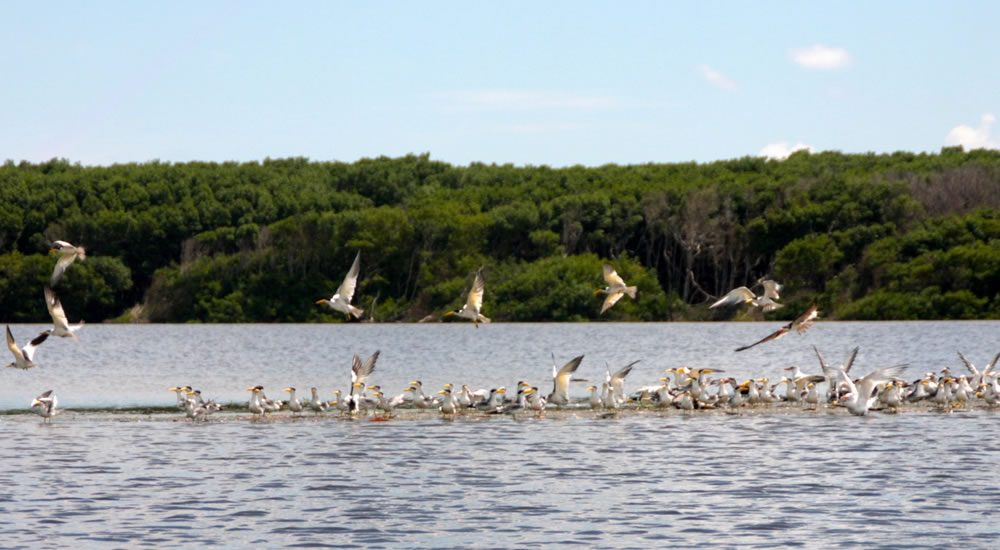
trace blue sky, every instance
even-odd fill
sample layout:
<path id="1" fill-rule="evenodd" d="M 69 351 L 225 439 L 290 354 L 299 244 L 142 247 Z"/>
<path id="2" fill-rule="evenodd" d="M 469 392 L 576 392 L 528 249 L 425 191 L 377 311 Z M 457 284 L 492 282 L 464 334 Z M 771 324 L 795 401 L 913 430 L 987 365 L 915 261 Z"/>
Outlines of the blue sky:
<path id="1" fill-rule="evenodd" d="M 937 151 L 944 145 L 1000 148 L 1000 129 L 995 129 L 995 114 L 1000 113 L 1000 3 L 994 2 L 589 2 L 585 1 L 421 2 L 117 2 L 10 3 L 0 5 L 0 159 L 43 161 L 57 156 L 87 165 L 151 161 L 245 161 L 294 156 L 351 162 L 366 157 L 429 153 L 432 158 L 460 165 L 476 162 L 555 166 L 708 161 L 752 155 L 782 156 L 797 147 L 848 152 Z"/>

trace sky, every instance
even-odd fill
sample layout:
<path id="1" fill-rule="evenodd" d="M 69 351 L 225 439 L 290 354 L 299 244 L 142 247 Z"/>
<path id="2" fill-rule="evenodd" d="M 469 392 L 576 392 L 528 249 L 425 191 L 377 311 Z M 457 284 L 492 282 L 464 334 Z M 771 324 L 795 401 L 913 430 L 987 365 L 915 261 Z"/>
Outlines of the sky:
<path id="1" fill-rule="evenodd" d="M 291 157 L 350 162 L 363 158 L 427 153 L 434 159 L 462 166 L 474 162 L 547 166 L 703 162 L 751 156 L 782 158 L 795 149 L 852 153 L 937 152 L 944 146 L 1000 148 L 996 116 L 1000 111 L 1000 2 L 825 2 L 487 1 L 255 2 L 251 1 L 75 2 L 7 2 L 0 4 L 0 160 L 39 162 L 59 157 L 88 166 L 131 162 L 246 161 Z"/>

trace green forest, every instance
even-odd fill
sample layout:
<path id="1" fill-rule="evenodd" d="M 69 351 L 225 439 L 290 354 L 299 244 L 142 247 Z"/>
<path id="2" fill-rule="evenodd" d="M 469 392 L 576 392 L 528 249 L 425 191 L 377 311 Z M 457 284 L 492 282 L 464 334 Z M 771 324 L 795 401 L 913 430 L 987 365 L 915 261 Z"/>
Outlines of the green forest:
<path id="1" fill-rule="evenodd" d="M 783 283 L 782 307 L 766 316 L 790 320 L 815 301 L 826 319 L 1000 319 L 1000 151 L 946 148 L 935 154 L 855 154 L 798 152 L 781 161 L 750 157 L 718 162 L 558 167 L 482 164 L 455 167 L 424 154 L 341 163 L 294 158 L 249 162 L 136 163 L 89 167 L 57 159 L 45 163 L 7 162 L 0 168 L 0 304 L 5 322 L 49 322 L 42 293 L 56 261 L 48 252 L 57 238 L 86 247 L 87 259 L 70 265 L 56 290 L 72 322 L 344 322 L 344 316 L 314 302 L 333 295 L 359 250 L 362 264 L 354 304 L 368 311 L 376 295 L 376 321 L 437 319 L 463 304 L 475 271 L 483 265 L 486 287 L 482 312 L 496 321 L 645 321 L 761 318 L 748 308 L 709 309 L 707 305 L 731 289 L 767 277 Z M 602 264 L 609 261 L 628 284 L 639 286 L 636 300 L 626 297 L 601 316 Z"/>

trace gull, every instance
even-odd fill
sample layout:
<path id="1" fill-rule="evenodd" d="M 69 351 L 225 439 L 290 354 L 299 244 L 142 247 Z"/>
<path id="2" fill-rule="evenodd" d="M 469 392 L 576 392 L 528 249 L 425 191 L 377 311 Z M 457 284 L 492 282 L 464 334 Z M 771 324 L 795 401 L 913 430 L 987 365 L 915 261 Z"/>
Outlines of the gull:
<path id="1" fill-rule="evenodd" d="M 471 291 L 469 291 L 466 304 L 458 311 L 450 311 L 444 314 L 445 317 L 454 315 L 472 320 L 476 328 L 478 328 L 478 323 L 489 323 L 492 321 L 480 313 L 482 307 L 482 303 L 484 288 L 484 279 L 482 274 L 483 268 L 481 267 L 477 270 Z"/>
<path id="2" fill-rule="evenodd" d="M 560 406 L 569 404 L 568 388 L 571 378 L 578 368 L 585 355 L 581 355 L 572 359 L 561 368 L 557 370 L 553 352 L 552 356 L 553 362 L 552 366 L 553 376 L 553 389 L 545 401 Z"/>
<path id="3" fill-rule="evenodd" d="M 52 417 L 61 412 L 61 410 L 57 410 L 57 397 L 53 394 L 52 390 L 48 390 L 37 397 L 31 402 L 30 408 L 38 407 L 38 414 L 41 415 L 47 423 Z"/>
<path id="4" fill-rule="evenodd" d="M 608 286 L 594 290 L 594 294 L 606 294 L 600 313 L 602 314 L 613 306 L 624 294 L 628 294 L 634 301 L 636 294 L 637 286 L 626 286 L 625 282 L 617 273 L 613 266 L 608 263 L 603 263 L 603 277 Z"/>
<path id="5" fill-rule="evenodd" d="M 757 307 L 761 307 L 763 312 L 769 312 L 784 306 L 774 301 L 780 298 L 779 293 L 783 286 L 772 280 L 763 280 L 759 282 L 764 287 L 764 293 L 759 297 L 747 287 L 743 286 L 734 289 L 729 292 L 720 299 L 709 306 L 710 308 L 735 306 L 747 303 Z"/>
<path id="6" fill-rule="evenodd" d="M 763 343 L 781 338 L 786 334 L 793 331 L 802 334 L 811 327 L 816 317 L 818 316 L 817 305 L 813 304 L 808 310 L 796 319 L 760 340 L 752 344 L 740 347 L 734 351 L 738 352 L 746 350 Z"/>
<path id="7" fill-rule="evenodd" d="M 859 416 L 865 415 L 878 399 L 878 387 L 885 384 L 898 377 L 906 367 L 902 365 L 897 365 L 876 370 L 859 379 L 855 384 L 843 369 L 831 368 L 824 369 L 831 371 L 827 376 L 835 377 L 848 388 L 848 393 L 841 398 L 851 414 Z"/>
<path id="8" fill-rule="evenodd" d="M 53 244 L 54 247 L 48 252 L 51 254 L 58 253 L 59 257 L 53 271 L 50 281 L 50 286 L 55 287 L 61 279 L 64 272 L 71 263 L 78 258 L 82 261 L 86 259 L 85 249 L 81 246 L 74 246 L 66 241 L 56 240 Z"/>
<path id="9" fill-rule="evenodd" d="M 49 336 L 50 330 L 45 330 L 20 349 L 16 344 L 8 324 L 6 328 L 6 335 L 8 348 L 14 356 L 14 362 L 5 366 L 8 368 L 15 368 L 25 370 L 38 366 L 33 361 L 34 350 Z"/>
<path id="10" fill-rule="evenodd" d="M 334 310 L 344 313 L 348 321 L 352 315 L 356 318 L 360 318 L 364 310 L 351 305 L 351 301 L 354 295 L 356 288 L 360 265 L 360 249 L 353 262 L 351 267 L 340 286 L 330 299 L 321 299 L 314 302 L 317 304 L 325 303 Z"/>
<path id="11" fill-rule="evenodd" d="M 374 371 L 375 365 L 381 351 L 377 349 L 363 364 L 357 354 L 353 355 L 351 377 L 352 375 L 352 383 L 347 405 L 349 412 L 357 413 L 361 403 L 361 394 L 365 386 L 364 382 L 367 378 Z"/>
<path id="12" fill-rule="evenodd" d="M 64 337 L 70 337 L 75 341 L 79 340 L 74 333 L 83 326 L 83 322 L 77 325 L 70 326 L 66 315 L 60 301 L 51 288 L 47 286 L 43 289 L 47 308 L 54 324 L 54 328 L 49 331 L 51 336 Z"/>

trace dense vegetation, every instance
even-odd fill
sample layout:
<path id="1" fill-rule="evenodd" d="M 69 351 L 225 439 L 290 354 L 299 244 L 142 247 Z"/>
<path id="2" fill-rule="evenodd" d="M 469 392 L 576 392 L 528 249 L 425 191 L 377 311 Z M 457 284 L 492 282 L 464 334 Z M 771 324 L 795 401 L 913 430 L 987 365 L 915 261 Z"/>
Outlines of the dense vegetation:
<path id="1" fill-rule="evenodd" d="M 486 165 L 454 166 L 419 155 L 341 163 L 292 158 L 250 163 L 146 163 L 84 168 L 59 159 L 39 164 L 8 162 L 0 168 L 0 303 L 5 321 L 48 321 L 41 293 L 55 260 L 46 254 L 54 239 L 85 245 L 89 259 L 71 265 L 57 290 L 72 321 L 116 318 L 155 321 L 309 321 L 343 319 L 314 301 L 334 293 L 358 249 L 363 261 L 355 304 L 367 308 L 377 294 L 377 320 L 416 320 L 461 306 L 474 269 L 486 265 L 485 314 L 499 321 L 582 320 L 599 318 L 602 262 L 611 260 L 625 280 L 640 287 L 637 301 L 626 298 L 600 318 L 647 320 L 720 318 L 741 312 L 708 310 L 707 301 L 766 275 L 785 283 L 784 308 L 771 315 L 788 319 L 816 299 L 826 318 L 879 319 L 1000 318 L 1000 152 L 949 148 L 935 154 L 854 155 L 799 152 L 782 162 L 749 157 L 721 162 L 561 168 Z"/>

